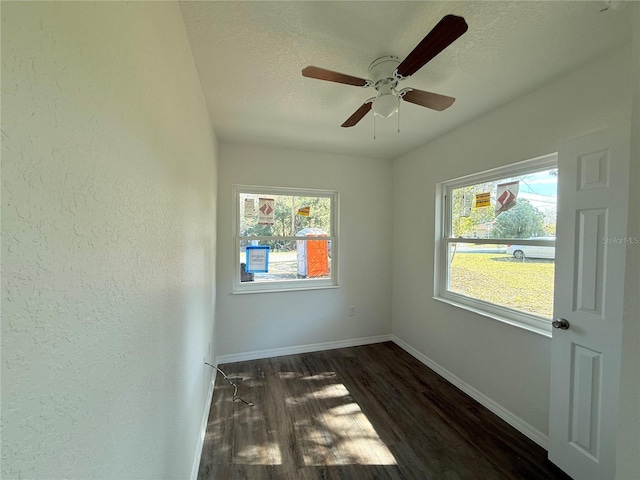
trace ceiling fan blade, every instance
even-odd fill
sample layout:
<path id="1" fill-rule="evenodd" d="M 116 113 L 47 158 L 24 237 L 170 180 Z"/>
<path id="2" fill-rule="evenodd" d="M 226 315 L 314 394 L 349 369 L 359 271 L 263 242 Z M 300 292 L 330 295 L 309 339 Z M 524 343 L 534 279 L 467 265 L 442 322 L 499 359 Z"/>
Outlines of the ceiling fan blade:
<path id="1" fill-rule="evenodd" d="M 357 109 L 340 127 L 351 127 L 356 125 L 372 108 L 372 104 L 371 100 L 367 100 L 364 104 Z"/>
<path id="2" fill-rule="evenodd" d="M 406 101 L 422 106 L 439 111 L 444 110 L 453 104 L 456 98 L 415 89 L 411 89 L 405 93 L 401 98 Z"/>
<path id="3" fill-rule="evenodd" d="M 399 65 L 396 71 L 403 77 L 408 77 L 416 72 L 468 30 L 468 26 L 463 17 L 452 15 L 445 15 L 440 21 Z"/>
<path id="4" fill-rule="evenodd" d="M 362 87 L 366 86 L 371 83 L 364 79 L 344 74 L 313 66 L 307 66 L 302 71 L 302 75 L 306 77 L 322 80 Z"/>

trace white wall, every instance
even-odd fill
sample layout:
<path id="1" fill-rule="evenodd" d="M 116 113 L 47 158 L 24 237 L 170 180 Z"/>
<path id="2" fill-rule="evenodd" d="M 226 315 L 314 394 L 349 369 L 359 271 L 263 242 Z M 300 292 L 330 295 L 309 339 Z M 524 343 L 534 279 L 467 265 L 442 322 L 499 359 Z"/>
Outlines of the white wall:
<path id="1" fill-rule="evenodd" d="M 136 479 L 185 478 L 190 476 L 210 378 L 202 363 L 213 335 L 215 299 L 216 143 L 177 4 L 159 2 L 2 2 L 2 478 L 91 478 Z"/>
<path id="2" fill-rule="evenodd" d="M 221 143 L 219 162 L 217 315 L 218 353 L 223 356 L 245 354 L 258 351 L 281 349 L 319 343 L 341 341 L 390 333 L 391 270 L 390 265 L 391 239 L 391 163 L 387 161 L 266 147 Z M 232 295 L 233 269 L 238 266 L 234 258 L 232 220 L 232 184 L 309 188 L 338 190 L 340 195 L 339 256 L 339 289 Z M 348 305 L 356 306 L 356 317 L 348 317 Z"/>
<path id="3" fill-rule="evenodd" d="M 550 342 L 548 338 L 433 300 L 433 283 L 435 220 L 435 183 L 557 151 L 561 141 L 611 125 L 630 121 L 630 48 L 609 55 L 492 112 L 396 160 L 394 164 L 393 236 L 393 293 L 392 302 L 393 334 L 517 416 L 543 437 L 548 433 L 549 367 Z M 416 217 L 414 205 L 421 205 L 424 213 Z"/>
<path id="4" fill-rule="evenodd" d="M 640 294 L 640 244 L 632 243 L 627 246 L 627 259 L 622 347 L 621 399 L 619 416 L 617 477 L 621 479 L 631 479 L 640 478 L 640 402 Z M 634 14 L 633 61 L 633 93 L 631 132 L 631 155 L 628 236 L 638 242 L 640 238 L 640 213 L 638 209 L 640 202 L 640 3 L 636 3 Z"/>

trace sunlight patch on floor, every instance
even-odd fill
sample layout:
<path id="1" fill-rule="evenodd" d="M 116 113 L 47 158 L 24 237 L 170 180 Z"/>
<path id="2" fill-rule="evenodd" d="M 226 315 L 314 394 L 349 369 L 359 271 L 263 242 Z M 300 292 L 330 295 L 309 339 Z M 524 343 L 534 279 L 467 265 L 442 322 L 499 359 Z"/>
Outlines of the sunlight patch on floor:
<path id="1" fill-rule="evenodd" d="M 337 465 L 397 465 L 397 461 L 391 452 L 380 438 L 372 425 L 357 403 L 352 400 L 346 387 L 342 384 L 333 384 L 309 393 L 308 396 L 317 401 L 329 401 L 339 404 L 326 409 L 311 424 L 303 425 L 298 425 L 300 435 L 304 435 L 303 459 L 306 466 Z"/>
<path id="2" fill-rule="evenodd" d="M 236 454 L 235 464 L 257 465 L 282 465 L 282 456 L 279 446 L 273 442 L 269 442 L 264 444 L 246 446 Z"/>
<path id="3" fill-rule="evenodd" d="M 304 381 L 324 381 L 330 379 L 335 379 L 337 375 L 336 374 L 335 372 L 324 372 L 322 373 L 313 375 L 309 375 L 301 377 L 300 379 Z"/>
<path id="4" fill-rule="evenodd" d="M 331 384 L 333 385 L 328 385 L 318 390 L 311 392 L 306 395 L 307 397 L 322 400 L 336 398 L 344 397 L 349 395 L 349 393 L 345 386 L 341 384 Z"/>
<path id="5" fill-rule="evenodd" d="M 380 437 L 358 403 L 354 401 L 347 387 L 338 380 L 334 372 L 303 376 L 294 372 L 280 371 L 277 375 L 282 382 L 303 382 L 297 385 L 298 394 L 280 399 L 293 419 L 292 430 L 280 433 L 263 418 L 259 402 L 252 408 L 238 410 L 234 429 L 243 430 L 245 434 L 238 437 L 246 439 L 243 445 L 235 444 L 234 463 L 249 465 L 279 465 L 302 462 L 305 467 L 360 465 L 398 465 L 396 459 Z"/>
<path id="6" fill-rule="evenodd" d="M 380 438 L 372 425 L 356 402 L 336 407 L 326 412 L 323 416 L 328 428 L 339 436 L 341 432 L 344 438 L 339 444 L 339 448 L 349 459 L 351 463 L 370 465 L 396 465 L 397 461 L 385 444 Z"/>

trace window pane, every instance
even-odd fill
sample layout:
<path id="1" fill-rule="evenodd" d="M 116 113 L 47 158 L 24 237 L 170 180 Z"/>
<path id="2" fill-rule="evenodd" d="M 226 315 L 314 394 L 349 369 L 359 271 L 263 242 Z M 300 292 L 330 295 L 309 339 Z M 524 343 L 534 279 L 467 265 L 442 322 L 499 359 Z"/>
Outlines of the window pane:
<path id="1" fill-rule="evenodd" d="M 553 314 L 554 269 L 555 265 L 554 257 L 555 247 L 526 247 L 531 250 L 522 258 L 515 249 L 506 245 L 483 245 L 460 243 L 450 243 L 449 248 L 449 275 L 448 290 L 452 292 L 528 313 L 551 319 Z"/>
<path id="2" fill-rule="evenodd" d="M 331 199 L 327 197 L 315 197 L 290 195 L 256 194 L 241 193 L 239 209 L 240 215 L 240 236 L 294 236 L 300 231 L 306 228 L 318 228 L 328 235 L 331 235 L 331 221 L 330 217 L 331 205 Z M 260 221 L 259 209 L 261 204 L 261 199 L 269 199 L 273 201 L 266 210 L 272 217 L 268 224 Z M 272 212 L 268 211 L 272 208 Z M 276 248 L 275 244 L 272 248 Z"/>
<path id="3" fill-rule="evenodd" d="M 557 194 L 557 168 L 497 180 L 451 189 L 451 233 L 453 237 L 478 238 L 526 238 L 550 236 L 555 235 Z"/>
<path id="4" fill-rule="evenodd" d="M 273 242 L 241 241 L 241 252 L 240 256 L 241 282 L 254 282 L 258 283 L 305 279 L 331 279 L 331 273 L 331 242 L 327 240 L 301 240 L 286 242 L 287 249 L 283 248 L 276 250 L 272 248 L 269 254 L 268 269 L 267 273 L 257 273 L 249 274 L 245 272 L 246 262 L 246 246 L 250 244 L 255 246 L 271 244 Z"/>
<path id="5" fill-rule="evenodd" d="M 269 187 L 250 187 L 234 186 L 236 201 L 236 245 L 238 258 L 236 277 L 240 281 L 234 284 L 234 292 L 289 290 L 332 287 L 337 285 L 337 256 L 331 254 L 331 245 L 337 246 L 336 229 L 333 216 L 337 210 L 338 192 L 332 191 Z"/>

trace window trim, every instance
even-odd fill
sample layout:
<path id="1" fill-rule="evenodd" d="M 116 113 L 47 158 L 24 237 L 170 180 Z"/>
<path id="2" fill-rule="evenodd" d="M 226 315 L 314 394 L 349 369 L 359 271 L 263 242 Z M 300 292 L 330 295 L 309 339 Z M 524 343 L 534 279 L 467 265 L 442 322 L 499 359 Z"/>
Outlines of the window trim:
<path id="1" fill-rule="evenodd" d="M 505 244 L 504 239 L 499 239 L 464 237 L 452 237 L 450 231 L 452 224 L 450 203 L 452 189 L 480 183 L 502 179 L 551 168 L 558 167 L 558 153 L 552 153 L 543 156 L 437 183 L 436 188 L 436 229 L 434 253 L 434 299 L 465 310 L 520 328 L 551 338 L 552 331 L 551 320 L 537 315 L 527 313 L 475 298 L 452 292 L 447 290 L 448 276 L 448 247 L 450 243 L 459 242 L 478 244 Z M 555 241 L 517 239 L 518 244 L 543 245 L 555 244 Z"/>
<path id="2" fill-rule="evenodd" d="M 339 215 L 339 192 L 335 190 L 327 190 L 300 188 L 247 185 L 233 184 L 232 189 L 232 236 L 234 257 L 232 294 L 270 293 L 338 288 L 338 267 L 339 247 L 338 243 Z M 330 264 L 331 278 L 286 280 L 267 282 L 241 282 L 240 267 L 237 261 L 240 257 L 240 240 L 244 239 L 253 240 L 301 240 L 301 237 L 264 236 L 240 236 L 239 202 L 241 194 L 289 195 L 294 196 L 321 197 L 330 199 L 331 230 L 327 236 L 312 236 L 304 237 L 304 240 L 327 240 L 331 242 L 331 251 Z"/>

